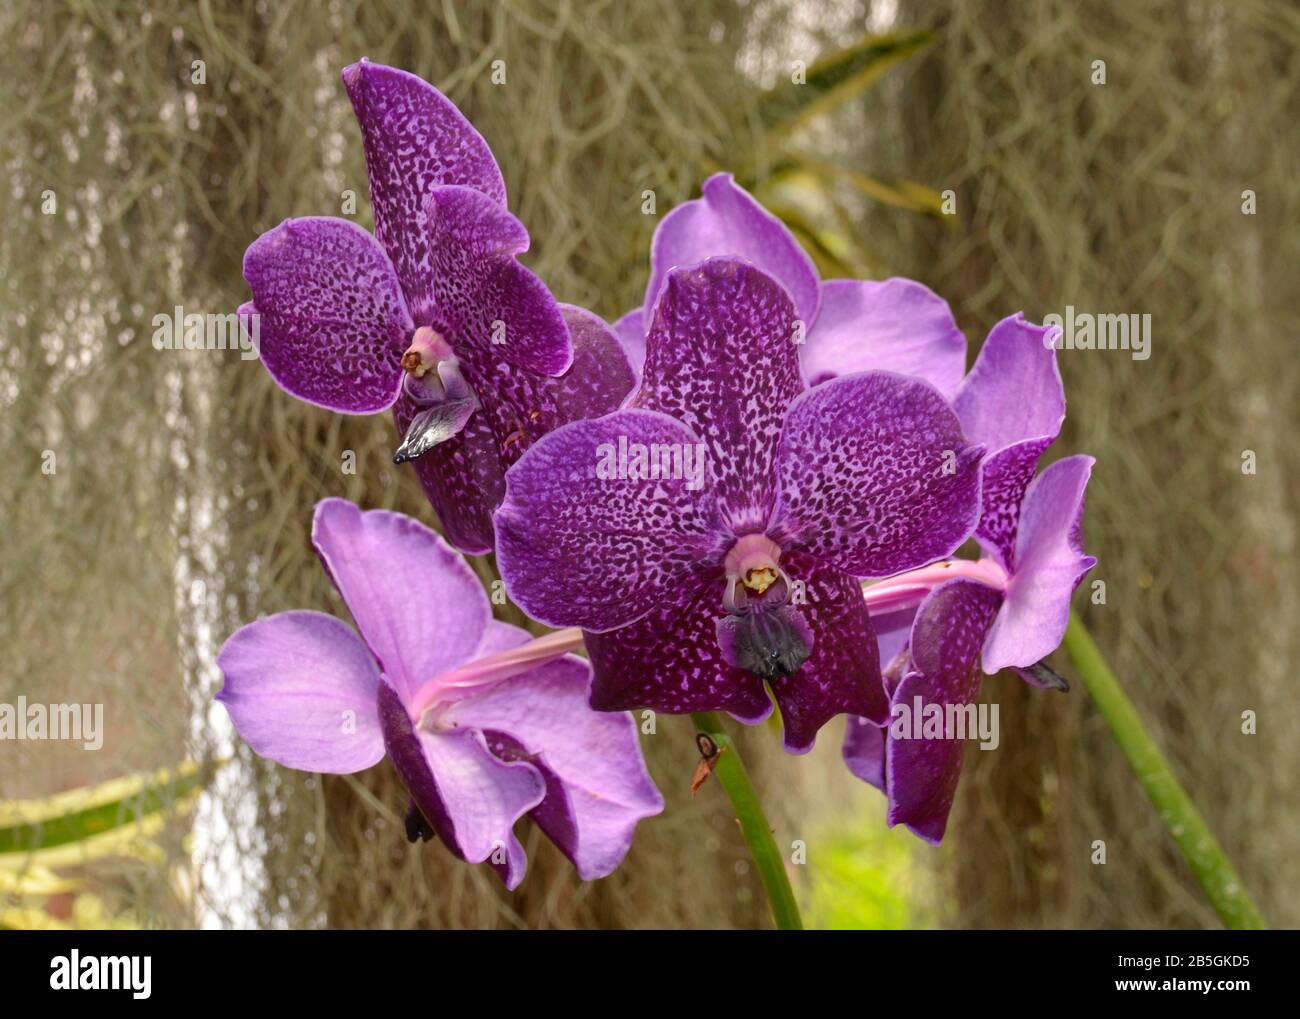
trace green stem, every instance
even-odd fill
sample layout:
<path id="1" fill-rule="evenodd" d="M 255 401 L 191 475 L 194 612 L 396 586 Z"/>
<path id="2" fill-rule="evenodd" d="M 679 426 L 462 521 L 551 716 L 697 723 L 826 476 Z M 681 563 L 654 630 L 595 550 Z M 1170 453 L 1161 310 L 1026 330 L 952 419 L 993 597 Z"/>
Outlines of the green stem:
<path id="1" fill-rule="evenodd" d="M 757 867 L 771 907 L 776 927 L 782 930 L 801 930 L 803 926 L 794 894 L 785 869 L 784 860 L 775 842 L 771 829 L 739 753 L 714 712 L 695 712 L 691 717 L 698 730 L 711 738 L 719 750 L 713 774 L 730 799 Z"/>
<path id="2" fill-rule="evenodd" d="M 1230 929 L 1255 929 L 1267 926 L 1218 842 L 1183 789 L 1079 617 L 1072 613 L 1063 644 L 1084 684 L 1160 816 L 1225 926 Z"/>

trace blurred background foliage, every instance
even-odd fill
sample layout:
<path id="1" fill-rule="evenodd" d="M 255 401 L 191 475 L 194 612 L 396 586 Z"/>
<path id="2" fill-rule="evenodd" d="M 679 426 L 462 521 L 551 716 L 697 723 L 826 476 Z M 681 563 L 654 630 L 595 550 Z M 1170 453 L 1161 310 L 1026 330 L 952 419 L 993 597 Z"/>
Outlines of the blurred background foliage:
<path id="1" fill-rule="evenodd" d="M 371 226 L 359 138 L 337 71 L 362 56 L 414 70 L 453 97 L 491 143 L 534 244 L 528 260 L 560 297 L 612 319 L 640 302 L 654 224 L 714 171 L 727 168 L 789 222 L 826 275 L 913 275 L 948 298 L 975 351 L 990 324 L 1015 310 L 1151 313 L 1153 356 L 1068 350 L 1060 356 L 1072 413 L 1056 451 L 1097 455 L 1087 526 L 1107 602 L 1081 606 L 1130 693 L 1273 925 L 1300 924 L 1297 710 L 1289 673 L 1298 656 L 1296 556 L 1296 143 L 1299 16 L 1283 1 L 1113 3 L 1091 0 L 826 0 L 345 2 L 19 3 L 0 10 L 0 74 L 4 82 L 0 256 L 0 534 L 0 701 L 104 702 L 105 748 L 95 754 L 57 743 L 0 743 L 0 925 L 754 927 L 769 921 L 745 848 L 717 788 L 688 797 L 694 750 L 688 720 L 662 717 L 644 746 L 669 810 L 640 828 L 628 862 L 608 879 L 584 886 L 552 846 L 529 828 L 530 878 L 511 894 L 490 873 L 403 838 L 404 794 L 386 766 L 339 779 L 295 774 L 255 758 L 212 704 L 215 649 L 243 621 L 291 607 L 344 612 L 308 547 L 310 506 L 328 494 L 431 518 L 411 472 L 392 468 L 390 419 L 337 417 L 290 399 L 236 352 L 157 352 L 150 343 L 155 314 L 232 311 L 247 293 L 239 268 L 248 242 L 287 216 L 339 214 L 352 191 L 360 224 Z M 1216 922 L 1084 694 L 1041 696 L 1003 675 L 984 684 L 1001 706 L 1001 749 L 970 755 L 949 837 L 938 851 L 883 826 L 883 799 L 842 769 L 835 724 L 808 758 L 786 758 L 768 726 L 740 733 L 782 844 L 805 843 L 808 862 L 791 868 L 811 923 L 823 926 L 1212 927 Z M 1241 734 L 1242 711 L 1257 712 L 1258 734 Z M 1256 192 L 1259 215 L 1242 215 L 1243 190 Z M 1089 863 L 1096 839 L 1108 843 L 1106 866 Z M 1244 449 L 1256 451 L 1258 474 L 1241 474 Z M 1106 84 L 1093 84 L 1093 61 L 1106 61 Z"/>

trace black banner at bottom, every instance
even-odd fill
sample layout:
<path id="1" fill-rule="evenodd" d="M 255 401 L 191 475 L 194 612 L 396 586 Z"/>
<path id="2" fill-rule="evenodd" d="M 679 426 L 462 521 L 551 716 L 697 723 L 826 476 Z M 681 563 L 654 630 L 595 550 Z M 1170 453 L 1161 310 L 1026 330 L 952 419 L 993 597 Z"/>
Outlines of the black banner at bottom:
<path id="1" fill-rule="evenodd" d="M 681 993 L 698 992 L 697 1006 L 731 1010 L 750 1000 L 843 1008 L 845 993 L 862 993 L 871 1003 L 934 1004 L 1084 1003 L 1101 999 L 1155 999 L 1182 1008 L 1196 1000 L 1221 1009 L 1263 993 L 1269 1001 L 1294 989 L 1295 932 L 765 932 L 167 932 L 59 932 L 0 933 L 0 973 L 7 1005 L 56 1002 L 94 1006 L 109 998 L 131 1007 L 233 1002 L 295 1006 L 398 1005 L 437 1008 L 440 998 L 479 998 L 494 1011 L 506 1005 L 616 1008 L 632 989 L 644 1008 L 658 991 L 670 992 L 674 1008 L 691 1007 Z"/>

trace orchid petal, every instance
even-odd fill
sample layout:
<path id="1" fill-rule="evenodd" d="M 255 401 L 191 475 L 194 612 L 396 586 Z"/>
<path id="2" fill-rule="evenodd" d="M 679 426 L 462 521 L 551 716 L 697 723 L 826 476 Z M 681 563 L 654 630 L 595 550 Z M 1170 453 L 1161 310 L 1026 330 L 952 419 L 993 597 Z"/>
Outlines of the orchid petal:
<path id="1" fill-rule="evenodd" d="M 451 545 L 465 553 L 483 554 L 491 551 L 494 545 L 491 513 L 505 493 L 504 468 L 491 420 L 481 411 L 472 414 L 459 433 L 434 447 L 411 463 L 437 517 L 442 531 Z M 423 408 L 404 393 L 393 409 L 399 433 L 405 434 L 416 416 Z"/>
<path id="2" fill-rule="evenodd" d="M 713 498 L 700 473 L 698 489 L 689 478 L 657 479 L 635 477 L 618 465 L 618 450 L 662 446 L 698 452 L 699 441 L 685 425 L 665 415 L 641 410 L 622 410 L 598 419 L 574 422 L 544 436 L 507 472 L 507 495 L 495 515 L 498 566 L 510 596 L 533 618 L 550 625 L 605 630 L 629 623 L 650 611 L 710 553 L 720 558 Z"/>
<path id="3" fill-rule="evenodd" d="M 681 204 L 668 213 L 655 231 L 651 251 L 651 274 L 644 304 L 645 319 L 649 321 L 666 279 L 673 268 L 696 264 L 714 256 L 729 256 L 743 259 L 774 279 L 789 293 L 798 317 L 809 331 L 817 319 L 820 302 L 819 279 L 814 263 L 787 228 L 740 187 L 729 173 L 712 175 L 702 186 L 702 197 Z"/>
<path id="4" fill-rule="evenodd" d="M 988 675 L 1008 667 L 1026 668 L 1046 657 L 1060 645 L 1068 623 L 1071 595 L 1083 577 L 1095 564 L 1097 559 L 1083 553 L 1082 521 L 1086 488 L 1094 461 L 1090 456 L 1076 455 L 1057 461 L 1044 470 L 1026 491 L 1016 541 L 1016 568 L 1008 581 L 1005 602 L 990 631 L 983 652 L 983 668 Z"/>
<path id="5" fill-rule="evenodd" d="M 331 616 L 309 610 L 279 613 L 243 626 L 225 642 L 216 661 L 226 680 L 216 699 L 224 703 L 239 734 L 260 755 L 299 770 L 330 773 L 352 773 L 371 767 L 385 755 L 375 702 L 380 673 L 373 656 L 351 626 Z"/>
<path id="6" fill-rule="evenodd" d="M 917 609 L 915 605 L 878 614 L 870 613 L 871 623 L 876 637 L 882 671 L 887 669 L 907 646 Z"/>
<path id="7" fill-rule="evenodd" d="M 711 577 L 690 576 L 670 591 L 648 614 L 628 625 L 603 633 L 584 632 L 584 641 L 594 672 L 590 706 L 599 711 L 622 711 L 644 708 L 671 714 L 713 710 L 727 711 L 743 723 L 753 724 L 769 716 L 773 706 L 760 678 L 727 663 L 717 637 L 716 620 L 720 613 L 725 583 L 720 571 Z"/>
<path id="8" fill-rule="evenodd" d="M 371 413 L 391 407 L 398 394 L 401 375 L 400 361 L 414 328 L 392 265 L 384 251 L 368 233 L 347 220 L 321 217 L 287 220 L 252 243 L 244 256 L 244 275 L 254 294 L 252 312 L 257 315 L 257 343 L 262 361 L 274 380 L 291 395 L 310 403 L 344 413 Z"/>
<path id="9" fill-rule="evenodd" d="M 646 353 L 646 335 L 644 310 L 639 307 L 628 312 L 613 323 L 613 330 L 624 349 L 635 374 L 639 378 L 643 371 Z"/>
<path id="10" fill-rule="evenodd" d="M 695 266 L 670 271 L 650 326 L 642 385 L 629 405 L 672 415 L 705 441 L 719 501 L 728 526 L 737 531 L 766 526 L 775 494 L 774 457 L 786 408 L 803 388 L 794 333 L 794 311 L 787 294 L 775 280 L 737 259 L 714 258 Z"/>
<path id="11" fill-rule="evenodd" d="M 911 635 L 909 669 L 893 694 L 893 704 L 913 711 L 918 697 L 922 706 L 971 705 L 978 695 L 981 679 L 977 665 L 981 645 L 1002 599 L 999 593 L 974 581 L 958 579 L 937 586 L 921 605 Z M 936 845 L 942 839 L 960 775 L 965 748 L 962 739 L 896 739 L 891 731 L 886 740 L 886 787 L 890 801 L 888 824 L 904 823 L 919 836 Z"/>
<path id="12" fill-rule="evenodd" d="M 508 468 L 538 439 L 571 421 L 598 417 L 620 408 L 636 381 L 622 347 L 607 325 L 594 314 L 575 306 L 557 305 L 572 339 L 572 364 L 562 375 L 550 376 L 513 368 L 503 360 L 498 360 L 485 384 L 496 397 L 484 410 L 497 436 L 501 462 Z"/>
<path id="13" fill-rule="evenodd" d="M 500 362 L 540 374 L 557 375 L 567 370 L 573 357 L 569 332 L 557 302 L 540 278 L 519 263 L 515 257 L 528 249 L 529 237 L 522 224 L 500 205 L 472 187 L 442 186 L 433 188 L 426 197 L 423 216 L 424 260 L 417 275 L 402 282 L 415 321 L 430 324 L 445 335 L 458 356 L 473 368 L 475 385 L 483 395 L 481 384 Z"/>
<path id="14" fill-rule="evenodd" d="M 939 392 L 923 381 L 883 371 L 837 378 L 803 393 L 790 407 L 781 436 L 779 456 L 780 498 L 773 535 L 782 548 L 799 547 L 852 575 L 882 577 L 912 569 L 951 554 L 970 535 L 979 513 L 979 448 L 967 444 L 955 415 Z"/>
<path id="15" fill-rule="evenodd" d="M 971 370 L 954 399 L 954 407 L 969 438 L 994 452 L 1021 441 L 1039 438 L 1054 438 L 1059 432 L 1065 411 L 1064 395 L 1054 347 L 1048 341 L 1053 329 L 1028 323 L 1021 313 L 1001 321 L 991 330 Z"/>
<path id="16" fill-rule="evenodd" d="M 317 504 L 311 540 L 325 568 L 347 604 L 365 642 L 380 663 L 387 679 L 406 701 L 418 687 L 440 673 L 468 661 L 478 646 L 491 615 L 488 599 L 471 568 L 438 535 L 411 517 L 383 510 L 361 511 L 348 501 L 331 497 Z"/>
<path id="17" fill-rule="evenodd" d="M 559 304 L 572 339 L 573 359 L 571 367 L 554 381 L 545 377 L 540 384 L 547 397 L 540 405 L 534 430 L 534 440 L 561 425 L 572 421 L 601 416 L 619 408 L 635 386 L 637 377 L 627 352 L 612 328 L 592 312 L 576 306 Z"/>
<path id="18" fill-rule="evenodd" d="M 376 236 L 393 261 L 404 288 L 417 286 L 429 272 L 429 254 L 423 202 L 433 186 L 458 185 L 476 189 L 499 206 L 505 206 L 505 185 L 488 144 L 451 101 L 431 85 L 409 72 L 364 61 L 346 67 L 341 74 L 362 132 Z"/>
<path id="19" fill-rule="evenodd" d="M 885 370 L 923 378 L 951 400 L 961 383 L 965 367 L 966 342 L 946 302 L 922 284 L 902 277 L 880 281 L 840 279 L 823 282 L 821 310 L 815 324 L 810 327 L 800 356 L 804 374 L 812 386 L 834 377 L 869 370 Z"/>
<path id="20" fill-rule="evenodd" d="M 985 458 L 981 468 L 982 481 L 981 516 L 974 535 L 983 550 L 1006 571 L 1011 573 L 1016 568 L 1015 555 L 1016 536 L 1025 492 L 1036 474 L 1038 461 L 1053 439 L 1044 437 L 1012 444 Z"/>
<path id="21" fill-rule="evenodd" d="M 860 716 L 847 717 L 842 753 L 846 766 L 853 775 L 882 792 L 886 792 L 885 759 L 887 738 L 885 729 Z"/>
<path id="22" fill-rule="evenodd" d="M 983 510 L 975 535 L 981 546 L 1009 570 L 1013 568 L 1016 527 L 1025 490 L 1034 477 L 1040 455 L 1058 436 L 1065 413 L 1065 399 L 1054 347 L 1050 344 L 1051 328 L 1032 325 L 1019 314 L 1003 320 L 991 330 L 971 370 L 954 399 L 954 407 L 970 440 L 983 444 L 989 452 L 983 467 Z"/>
<path id="23" fill-rule="evenodd" d="M 647 772 L 641 752 L 637 727 L 630 714 L 594 712 L 588 704 L 592 670 L 582 659 L 569 655 L 488 687 L 454 704 L 446 717 L 452 724 L 480 728 L 492 743 L 500 734 L 515 740 L 547 780 L 546 800 L 532 813 L 536 821 L 573 862 L 584 881 L 606 876 L 619 865 L 630 847 L 637 822 L 662 811 L 663 800 Z M 529 633 L 500 623 L 494 625 L 493 645 L 503 644 L 502 630 L 513 631 L 514 647 L 529 640 Z"/>
<path id="24" fill-rule="evenodd" d="M 864 717 L 856 716 L 848 718 L 842 750 L 842 755 L 851 773 L 884 793 L 888 793 L 886 772 L 887 724 L 879 725 Z M 907 668 L 906 650 L 911 637 L 911 626 L 919 606 L 886 614 L 885 620 L 889 626 L 901 626 L 902 619 L 906 616 L 906 626 L 902 628 L 901 639 L 892 634 L 881 639 L 882 676 L 886 695 L 892 700 Z M 895 643 L 899 650 L 891 655 L 884 650 L 885 640 Z M 872 624 L 881 638 L 881 618 L 872 614 Z"/>
<path id="25" fill-rule="evenodd" d="M 785 749 L 793 753 L 805 753 L 812 748 L 818 730 L 834 716 L 846 713 L 882 722 L 888 717 L 888 702 L 882 681 L 879 653 L 860 585 L 850 576 L 825 565 L 804 553 L 789 552 L 782 557 L 781 566 L 793 580 L 801 582 L 802 597 L 792 607 L 803 616 L 815 636 L 809 658 L 794 674 L 769 681 L 782 717 Z"/>
<path id="26" fill-rule="evenodd" d="M 378 709 L 388 756 L 425 819 L 453 853 L 472 864 L 492 859 L 509 889 L 517 887 L 524 875 L 527 858 L 512 828 L 519 818 L 539 805 L 545 796 L 545 781 L 537 768 L 524 761 L 503 761 L 492 753 L 483 732 L 471 728 L 432 733 L 415 727 L 398 692 L 384 682 L 378 691 Z"/>

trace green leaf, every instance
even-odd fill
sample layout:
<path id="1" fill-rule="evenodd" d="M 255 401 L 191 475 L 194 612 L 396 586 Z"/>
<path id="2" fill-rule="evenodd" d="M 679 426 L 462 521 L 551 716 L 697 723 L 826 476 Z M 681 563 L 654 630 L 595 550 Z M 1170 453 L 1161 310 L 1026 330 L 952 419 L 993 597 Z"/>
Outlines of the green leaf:
<path id="1" fill-rule="evenodd" d="M 14 860 L 15 866 L 0 865 L 0 902 L 3 902 L 6 896 L 48 896 L 75 891 L 79 886 L 77 882 L 59 875 L 48 867 L 43 865 L 33 865 L 24 860 Z"/>
<path id="2" fill-rule="evenodd" d="M 890 69 L 930 45 L 936 36 L 930 29 L 904 29 L 883 35 L 868 35 L 848 47 L 821 58 L 808 68 L 803 84 L 786 82 L 769 91 L 760 103 L 760 115 L 768 126 L 769 139 L 776 139 L 815 118 L 859 96 Z"/>
<path id="3" fill-rule="evenodd" d="M 203 784 L 199 767 L 191 761 L 174 768 L 164 768 L 150 774 L 126 777 L 42 799 L 0 802 L 0 864 L 8 854 L 38 855 L 48 867 L 86 857 L 76 849 L 88 849 L 98 856 L 126 850 L 138 837 L 156 834 L 167 810 L 192 798 Z"/>
<path id="4" fill-rule="evenodd" d="M 1221 846 L 1178 779 L 1077 612 L 1071 611 L 1063 645 L 1084 685 L 1159 816 L 1227 930 L 1262 929 L 1268 925 Z"/>
<path id="5" fill-rule="evenodd" d="M 881 263 L 865 246 L 852 218 L 840 203 L 830 182 L 804 167 L 788 163 L 778 168 L 757 184 L 754 193 L 762 205 L 784 222 L 812 258 L 823 278 L 868 277 L 879 275 L 882 269 Z"/>
<path id="6" fill-rule="evenodd" d="M 943 198 L 940 193 L 920 183 L 903 178 L 881 180 L 818 158 L 802 154 L 793 154 L 792 158 L 801 166 L 829 181 L 846 184 L 870 198 L 893 206 L 947 220 L 943 212 Z"/>

